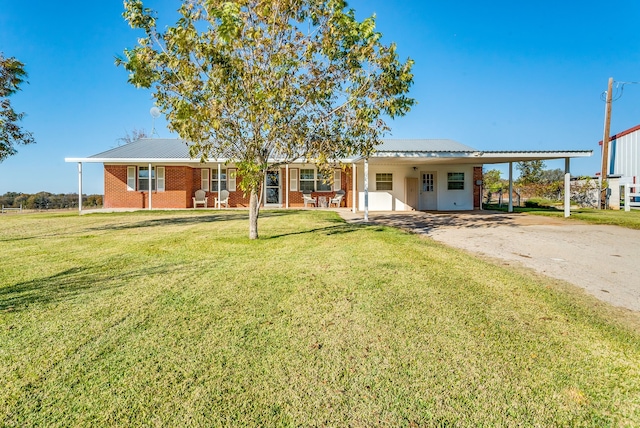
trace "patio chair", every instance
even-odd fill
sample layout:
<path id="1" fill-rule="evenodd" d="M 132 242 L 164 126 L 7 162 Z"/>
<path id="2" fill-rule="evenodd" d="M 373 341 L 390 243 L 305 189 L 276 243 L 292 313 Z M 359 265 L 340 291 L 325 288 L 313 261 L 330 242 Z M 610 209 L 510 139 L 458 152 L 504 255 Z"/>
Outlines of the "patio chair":
<path id="1" fill-rule="evenodd" d="M 191 199 L 193 199 L 193 206 L 195 209 L 199 205 L 201 205 L 206 208 L 208 199 L 206 196 L 206 192 L 205 191 L 200 189 L 195 192 L 195 196 Z"/>
<path id="2" fill-rule="evenodd" d="M 345 191 L 343 190 L 338 190 L 335 195 L 334 197 L 329 200 L 329 206 L 330 208 L 332 204 L 335 204 L 337 208 L 339 208 L 341 204 L 341 202 L 345 195 Z"/>
<path id="3" fill-rule="evenodd" d="M 228 209 L 229 205 L 229 191 L 225 190 L 221 190 L 219 193 L 219 196 L 215 198 L 215 207 L 219 208 L 223 205 L 225 205 Z"/>
<path id="4" fill-rule="evenodd" d="M 305 209 L 310 204 L 316 207 L 317 205 L 316 199 L 311 196 L 311 193 L 303 193 L 303 200 Z"/>

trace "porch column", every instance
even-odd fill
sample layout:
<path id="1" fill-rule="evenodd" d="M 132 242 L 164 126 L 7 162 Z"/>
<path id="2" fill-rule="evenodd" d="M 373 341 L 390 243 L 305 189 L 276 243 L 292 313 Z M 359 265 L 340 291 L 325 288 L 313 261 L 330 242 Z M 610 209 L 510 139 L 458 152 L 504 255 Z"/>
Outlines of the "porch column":
<path id="1" fill-rule="evenodd" d="M 368 158 L 365 158 L 364 163 L 364 222 L 368 222 L 369 218 L 368 217 Z"/>
<path id="2" fill-rule="evenodd" d="M 357 184 L 356 167 L 356 163 L 352 163 L 352 212 L 355 213 L 357 212 Z"/>
<path id="3" fill-rule="evenodd" d="M 513 162 L 509 162 L 509 198 L 508 211 L 509 213 L 513 212 Z"/>
<path id="4" fill-rule="evenodd" d="M 79 194 L 78 192 L 79 197 L 78 202 L 78 206 L 79 214 L 83 213 L 82 212 L 82 163 L 78 161 L 78 176 Z"/>
<path id="5" fill-rule="evenodd" d="M 564 217 L 570 217 L 570 158 L 565 158 L 565 164 L 564 187 Z"/>
<path id="6" fill-rule="evenodd" d="M 152 181 L 153 183 L 152 176 L 152 165 L 150 162 L 148 165 L 148 209 L 151 210 L 152 208 Z"/>
<path id="7" fill-rule="evenodd" d="M 285 199 L 286 203 L 285 208 L 289 209 L 289 164 L 286 164 L 285 171 Z"/>
<path id="8" fill-rule="evenodd" d="M 218 201 L 222 200 L 221 199 L 220 195 L 221 189 L 221 165 L 219 162 L 217 165 L 217 183 Z M 218 203 L 218 207 L 216 207 L 221 209 L 221 205 L 222 204 Z"/>

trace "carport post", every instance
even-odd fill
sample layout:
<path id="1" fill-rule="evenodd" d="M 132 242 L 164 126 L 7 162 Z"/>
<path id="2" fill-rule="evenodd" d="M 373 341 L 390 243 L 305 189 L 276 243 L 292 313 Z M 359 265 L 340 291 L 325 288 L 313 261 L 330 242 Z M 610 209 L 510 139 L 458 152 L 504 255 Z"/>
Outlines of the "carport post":
<path id="1" fill-rule="evenodd" d="M 368 158 L 365 158 L 364 163 L 364 222 L 368 222 L 369 218 L 368 217 Z"/>
<path id="2" fill-rule="evenodd" d="M 150 162 L 148 165 L 148 193 L 149 191 L 148 198 L 148 209 L 151 210 L 152 208 L 152 165 Z"/>
<path id="3" fill-rule="evenodd" d="M 78 162 L 78 178 L 79 190 L 78 209 L 80 215 L 82 212 L 82 162 Z"/>
<path id="4" fill-rule="evenodd" d="M 570 158 L 565 158 L 565 164 L 564 187 L 564 217 L 570 217 Z"/>
<path id="5" fill-rule="evenodd" d="M 513 212 L 513 162 L 509 162 L 509 198 L 508 211 L 509 213 Z"/>

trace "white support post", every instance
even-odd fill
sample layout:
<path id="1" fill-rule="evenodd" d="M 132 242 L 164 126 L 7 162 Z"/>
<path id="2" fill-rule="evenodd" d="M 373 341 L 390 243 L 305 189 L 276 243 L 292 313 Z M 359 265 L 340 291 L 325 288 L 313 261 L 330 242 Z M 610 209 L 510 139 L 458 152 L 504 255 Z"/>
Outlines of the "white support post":
<path id="1" fill-rule="evenodd" d="M 289 164 L 286 164 L 285 169 L 285 199 L 286 203 L 285 204 L 285 208 L 288 209 L 289 207 L 289 188 L 290 184 L 289 171 Z"/>
<path id="2" fill-rule="evenodd" d="M 570 217 L 570 196 L 571 192 L 570 187 L 570 158 L 565 158 L 565 164 L 564 187 L 564 217 Z"/>
<path id="3" fill-rule="evenodd" d="M 357 180 L 356 167 L 356 163 L 352 163 L 352 212 L 355 213 L 357 212 Z"/>
<path id="4" fill-rule="evenodd" d="M 152 181 L 153 183 L 152 176 L 152 165 L 150 162 L 148 165 L 148 180 L 149 184 L 148 189 L 148 210 L 152 210 Z"/>
<path id="5" fill-rule="evenodd" d="M 624 209 L 626 211 L 630 211 L 631 208 L 630 203 L 631 199 L 629 194 L 630 192 L 630 187 L 628 183 L 625 183 L 624 186 L 624 194 L 625 194 L 624 198 L 625 203 L 624 201 L 625 206 Z"/>
<path id="6" fill-rule="evenodd" d="M 513 162 L 509 162 L 509 197 L 508 212 L 511 213 L 513 212 Z"/>
<path id="7" fill-rule="evenodd" d="M 364 222 L 368 222 L 369 218 L 368 217 L 368 162 L 368 158 L 365 158 L 364 163 Z"/>
<path id="8" fill-rule="evenodd" d="M 82 163 L 78 161 L 78 183 L 79 187 L 78 202 L 78 206 L 79 214 L 83 213 L 82 212 L 82 191 L 83 193 L 82 186 Z"/>
<path id="9" fill-rule="evenodd" d="M 221 189 L 221 165 L 219 162 L 217 165 L 217 191 L 218 193 L 217 198 L 219 202 L 218 201 L 218 205 L 219 206 L 215 207 L 221 209 L 221 205 L 220 201 L 221 199 L 220 195 Z"/>

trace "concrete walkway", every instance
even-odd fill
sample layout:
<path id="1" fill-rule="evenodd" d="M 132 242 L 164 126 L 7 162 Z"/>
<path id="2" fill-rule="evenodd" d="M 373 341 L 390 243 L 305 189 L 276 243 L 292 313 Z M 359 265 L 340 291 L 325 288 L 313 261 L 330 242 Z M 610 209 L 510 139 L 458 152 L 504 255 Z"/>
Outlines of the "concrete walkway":
<path id="1" fill-rule="evenodd" d="M 551 277 L 563 280 L 582 288 L 588 293 L 605 302 L 635 311 L 640 311 L 640 231 L 613 226 L 594 225 L 572 220 L 522 214 L 482 211 L 468 212 L 428 212 L 398 212 L 370 213 L 370 223 L 382 224 L 401 228 L 416 233 L 426 235 L 445 244 L 479 254 L 519 264 Z M 348 222 L 362 222 L 362 213 L 339 212 Z"/>

